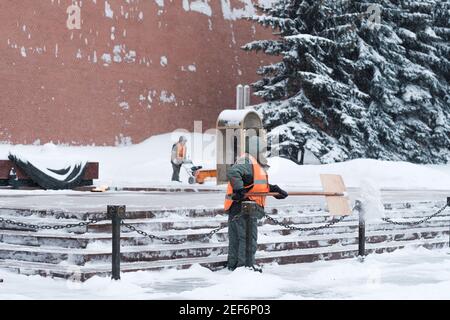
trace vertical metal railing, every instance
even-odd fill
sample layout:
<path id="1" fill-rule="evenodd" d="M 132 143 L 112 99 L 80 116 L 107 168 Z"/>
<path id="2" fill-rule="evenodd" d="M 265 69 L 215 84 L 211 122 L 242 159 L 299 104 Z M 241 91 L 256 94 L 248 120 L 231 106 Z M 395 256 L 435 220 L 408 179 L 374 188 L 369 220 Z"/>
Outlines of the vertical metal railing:
<path id="1" fill-rule="evenodd" d="M 122 220 L 124 217 L 126 210 L 126 206 L 108 206 L 107 211 L 108 217 L 112 222 L 112 280 L 120 280 L 121 278 L 120 273 L 121 275 L 121 246 L 120 242 L 121 238 L 121 228 Z"/>
<path id="2" fill-rule="evenodd" d="M 366 232 L 365 213 L 363 203 L 359 200 L 358 199 L 355 203 L 355 209 L 358 213 L 358 222 L 359 220 L 358 227 L 358 257 L 363 261 L 366 255 L 365 245 L 366 241 Z"/>

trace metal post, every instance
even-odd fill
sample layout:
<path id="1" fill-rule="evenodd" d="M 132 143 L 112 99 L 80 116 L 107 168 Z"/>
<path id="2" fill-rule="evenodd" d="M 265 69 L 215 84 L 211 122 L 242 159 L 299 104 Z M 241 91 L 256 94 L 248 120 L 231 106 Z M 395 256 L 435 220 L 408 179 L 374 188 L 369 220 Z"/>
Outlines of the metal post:
<path id="1" fill-rule="evenodd" d="M 251 102 L 251 89 L 249 85 L 245 85 L 247 86 L 244 86 L 244 107 L 246 107 L 250 106 Z"/>
<path id="2" fill-rule="evenodd" d="M 237 86 L 236 93 L 237 97 L 236 98 L 236 108 L 237 110 L 241 110 L 244 109 L 244 86 L 240 84 L 240 85 Z"/>
<path id="3" fill-rule="evenodd" d="M 450 208 L 450 197 L 447 197 L 447 207 Z M 449 248 L 450 246 L 450 229 L 449 230 Z M 450 228 L 450 226 L 448 227 Z"/>
<path id="4" fill-rule="evenodd" d="M 246 222 L 246 257 L 245 262 L 246 260 L 245 266 L 248 267 L 253 267 L 252 258 L 252 215 L 254 214 L 255 210 L 256 203 L 251 201 L 244 201 L 246 202 L 242 202 L 242 213 L 244 214 Z"/>
<path id="5" fill-rule="evenodd" d="M 108 218 L 112 219 L 112 280 L 119 280 L 121 279 L 120 275 L 121 271 L 120 272 L 121 254 L 120 248 L 121 228 L 121 221 L 126 211 L 126 206 L 108 206 L 107 210 L 108 214 Z"/>
<path id="6" fill-rule="evenodd" d="M 355 203 L 355 209 L 358 211 L 359 215 L 358 239 L 358 254 L 360 261 L 364 261 L 364 259 L 366 255 L 365 244 L 366 240 L 365 225 L 365 214 L 362 202 L 358 199 Z"/>

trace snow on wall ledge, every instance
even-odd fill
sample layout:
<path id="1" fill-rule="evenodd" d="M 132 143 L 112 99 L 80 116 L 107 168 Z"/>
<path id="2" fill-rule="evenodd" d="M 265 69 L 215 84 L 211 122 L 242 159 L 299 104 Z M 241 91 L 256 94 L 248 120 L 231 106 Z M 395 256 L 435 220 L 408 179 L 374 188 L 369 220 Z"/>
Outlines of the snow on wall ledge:
<path id="1" fill-rule="evenodd" d="M 240 18 L 256 13 L 255 4 L 267 6 L 274 0 L 91 0 L 79 1 L 65 0 L 21 1 L 5 0 L 0 3 L 0 17 L 3 23 L 0 32 L 0 67 L 3 73 L 0 83 L 2 121 L 0 125 L 0 141 L 25 144 L 53 142 L 57 143 L 111 145 L 117 142 L 140 142 L 152 135 L 181 128 L 192 130 L 195 121 L 203 121 L 203 129 L 212 128 L 220 111 L 234 105 L 234 87 L 239 83 L 250 83 L 257 79 L 256 68 L 263 63 L 260 56 L 243 52 L 240 47 L 248 41 L 270 37 L 272 33 Z"/>

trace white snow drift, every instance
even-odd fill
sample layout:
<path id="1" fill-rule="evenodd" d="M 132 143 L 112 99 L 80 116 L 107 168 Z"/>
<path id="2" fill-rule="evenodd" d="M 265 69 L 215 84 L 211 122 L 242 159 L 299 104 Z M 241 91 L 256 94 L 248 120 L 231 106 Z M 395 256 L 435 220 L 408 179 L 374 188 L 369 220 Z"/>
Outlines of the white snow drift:
<path id="1" fill-rule="evenodd" d="M 9 152 L 23 155 L 30 159 L 36 159 L 41 163 L 46 162 L 50 168 L 56 169 L 65 167 L 68 163 L 88 161 L 100 161 L 100 179 L 96 184 L 106 184 L 112 186 L 141 186 L 170 185 L 171 169 L 170 154 L 173 143 L 177 140 L 180 134 L 175 133 L 156 136 L 136 145 L 111 147 L 96 147 L 90 146 L 82 147 L 46 145 L 42 146 L 0 145 L 0 159 L 7 159 Z M 299 166 L 289 160 L 280 158 L 271 158 L 270 163 L 270 177 L 272 181 L 287 187 L 320 187 L 320 174 L 341 174 L 348 187 L 368 187 L 368 182 L 372 185 L 371 189 L 437 189 L 450 190 L 450 166 L 435 166 L 419 165 L 403 162 L 392 162 L 362 159 L 339 163 L 324 165 L 313 165 Z M 202 165 L 206 168 L 215 168 L 215 136 L 206 134 L 186 134 L 189 139 L 189 156 L 196 165 Z M 186 173 L 182 172 L 183 181 L 187 181 Z M 215 183 L 211 180 L 210 185 Z"/>
<path id="2" fill-rule="evenodd" d="M 368 256 L 363 264 L 356 259 L 341 260 L 330 262 L 323 261 L 314 263 L 281 266 L 274 264 L 265 266 L 263 274 L 245 270 L 238 270 L 232 273 L 225 270 L 214 272 L 199 266 L 194 266 L 187 270 L 166 270 L 158 272 L 142 272 L 123 274 L 122 281 L 114 282 L 107 278 L 95 277 L 82 284 L 63 280 L 54 280 L 37 276 L 28 277 L 7 272 L 0 270 L 0 275 L 5 281 L 0 287 L 0 300 L 11 299 L 226 299 L 450 299 L 450 256 L 447 249 L 431 251 L 422 248 L 401 250 L 390 254 Z"/>

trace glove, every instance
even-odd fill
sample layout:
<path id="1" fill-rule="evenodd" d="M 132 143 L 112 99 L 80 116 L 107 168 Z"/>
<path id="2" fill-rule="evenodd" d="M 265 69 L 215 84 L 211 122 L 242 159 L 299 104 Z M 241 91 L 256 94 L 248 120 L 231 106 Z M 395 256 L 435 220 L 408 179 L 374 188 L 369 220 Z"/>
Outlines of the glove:
<path id="1" fill-rule="evenodd" d="M 288 197 L 288 193 L 280 188 L 278 185 L 270 185 L 270 192 L 273 193 L 278 193 L 278 195 L 273 197 L 280 200 L 285 199 Z"/>
<path id="2" fill-rule="evenodd" d="M 248 192 L 244 189 L 240 189 L 236 191 L 234 191 L 234 195 L 232 197 L 233 200 L 236 201 L 243 201 L 246 197 L 246 193 Z"/>

